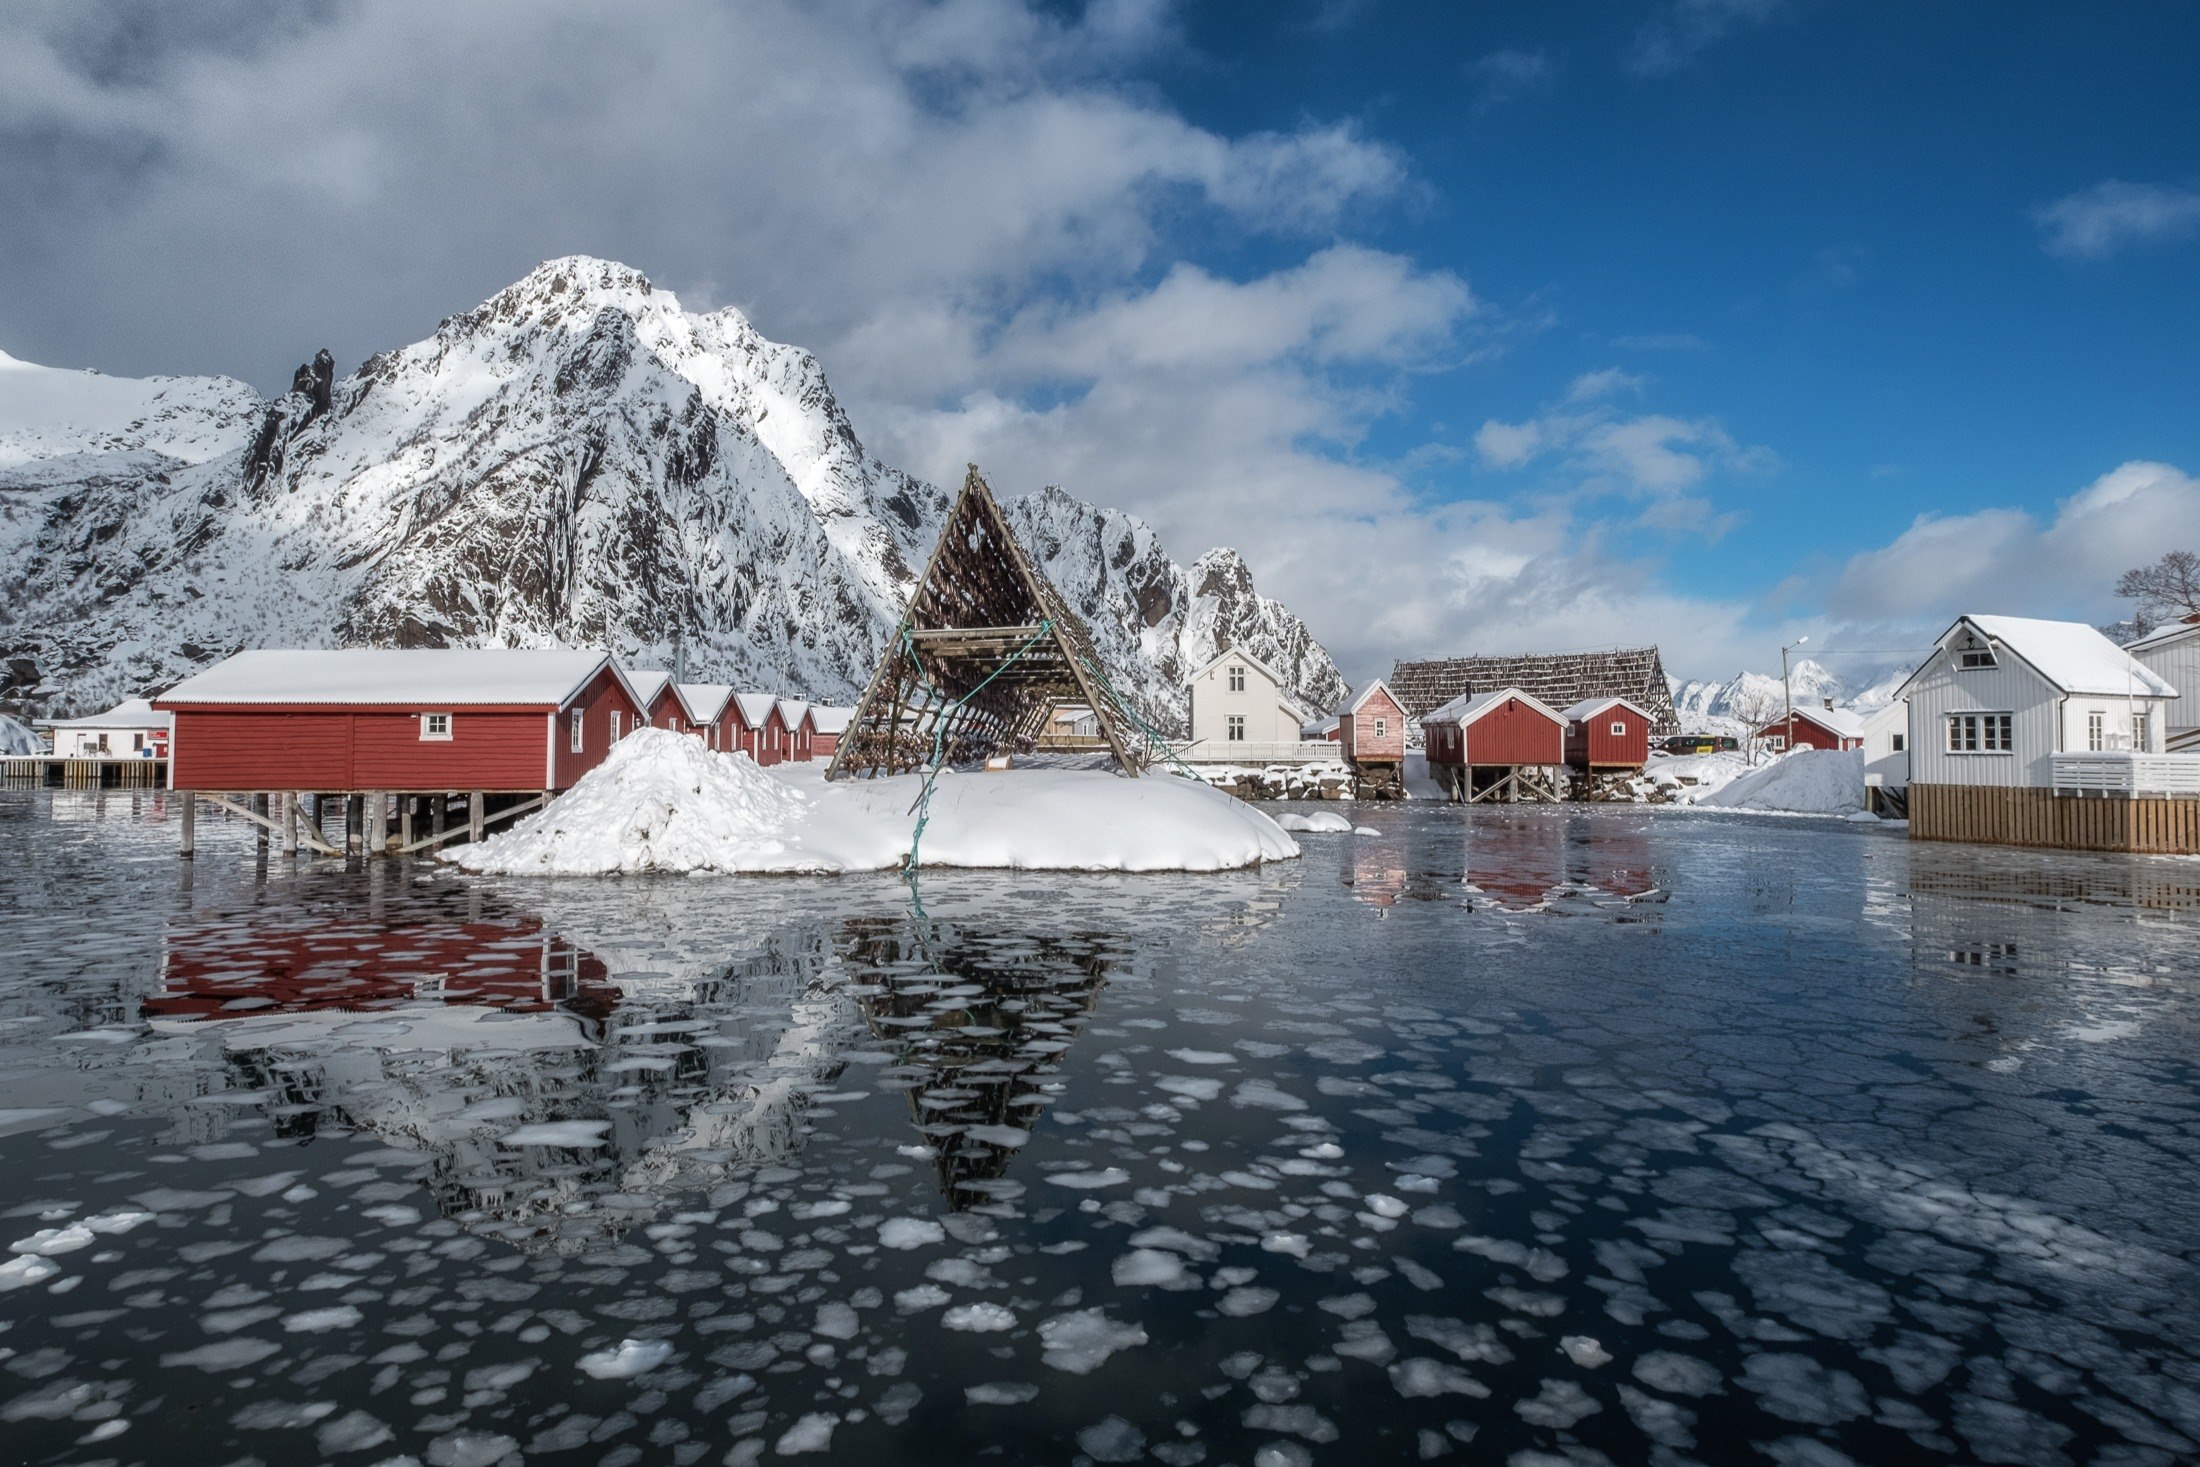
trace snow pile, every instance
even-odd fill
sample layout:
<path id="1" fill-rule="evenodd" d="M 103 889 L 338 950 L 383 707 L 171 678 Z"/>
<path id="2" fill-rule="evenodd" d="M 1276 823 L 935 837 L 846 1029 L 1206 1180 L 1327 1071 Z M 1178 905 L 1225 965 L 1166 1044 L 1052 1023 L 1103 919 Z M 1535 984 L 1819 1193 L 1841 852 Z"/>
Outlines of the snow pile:
<path id="1" fill-rule="evenodd" d="M 1283 830 L 1295 833 L 1345 833 L 1354 830 L 1352 822 L 1333 812 L 1319 811 L 1309 815 L 1286 813 L 1279 818 L 1279 825 Z"/>
<path id="2" fill-rule="evenodd" d="M 1700 806 L 1803 814 L 1848 815 L 1864 809 L 1863 755 L 1861 750 L 1841 751 L 1802 749 L 1735 780 L 1698 801 Z"/>
<path id="3" fill-rule="evenodd" d="M 1668 795 L 1674 803 L 1701 803 L 1713 794 L 1751 771 L 1747 757 L 1736 751 L 1652 759 L 1645 770 L 1646 777 Z"/>
<path id="4" fill-rule="evenodd" d="M 43 745 L 38 735 L 30 728 L 12 717 L 0 714 L 0 755 L 29 755 L 43 753 Z"/>
<path id="5" fill-rule="evenodd" d="M 626 737 L 606 760 L 550 806 L 478 845 L 458 847 L 445 858 L 469 870 L 510 876 L 670 872 L 837 872 L 896 869 L 912 847 L 921 775 L 826 784 L 816 764 L 759 768 L 744 755 L 712 752 L 694 737 L 648 728 Z M 981 773 L 941 773 L 919 848 L 922 866 L 1111 871 L 1222 870 L 1295 857 L 1300 849 L 1274 820 L 1227 795 L 1188 780 L 1154 776 L 1131 780 L 1095 770 L 1032 769 Z"/>

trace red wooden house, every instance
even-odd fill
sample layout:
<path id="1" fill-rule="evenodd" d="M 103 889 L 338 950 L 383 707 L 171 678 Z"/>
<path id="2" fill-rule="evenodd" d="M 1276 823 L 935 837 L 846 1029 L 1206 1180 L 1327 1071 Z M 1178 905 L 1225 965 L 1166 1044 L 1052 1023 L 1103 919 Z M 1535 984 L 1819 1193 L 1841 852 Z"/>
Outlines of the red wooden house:
<path id="1" fill-rule="evenodd" d="M 813 729 L 812 744 L 814 758 L 829 761 L 836 754 L 839 739 L 846 730 L 855 712 L 854 708 L 812 704 L 810 715 Z"/>
<path id="2" fill-rule="evenodd" d="M 1647 763 L 1652 714 L 1627 699 L 1610 696 L 1584 700 L 1564 710 L 1567 727 L 1565 745 L 1566 763 L 1574 769 L 1587 774 L 1642 769 Z"/>
<path id="3" fill-rule="evenodd" d="M 741 746 L 758 764 L 767 766 L 783 762 L 787 757 L 788 731 L 778 700 L 770 694 L 754 693 L 738 693 L 733 696 L 742 723 Z"/>
<path id="4" fill-rule="evenodd" d="M 1793 748 L 1810 748 L 1824 750 L 1849 750 L 1863 748 L 1864 721 L 1851 711 L 1827 707 L 1807 708 L 1798 706 L 1791 714 L 1768 722 L 1753 735 L 1775 750 L 1783 751 Z"/>
<path id="5" fill-rule="evenodd" d="M 787 758 L 793 762 L 809 762 L 813 756 L 815 725 L 811 717 L 812 704 L 799 700 L 783 699 L 779 702 L 780 716 L 786 728 L 788 741 Z"/>
<path id="6" fill-rule="evenodd" d="M 739 748 L 740 724 L 730 685 L 683 683 L 675 687 L 687 731 L 702 739 L 709 749 L 729 752 Z"/>
<path id="7" fill-rule="evenodd" d="M 644 704 L 605 653 L 566 650 L 446 649 L 247 650 L 156 697 L 154 708 L 176 715 L 169 774 L 172 788 L 198 791 L 425 792 L 539 792 L 565 790 L 602 760 L 618 737 L 636 727 Z"/>
<path id="8" fill-rule="evenodd" d="M 1346 761 L 1356 770 L 1361 795 L 1377 797 L 1402 793 L 1406 714 L 1402 706 L 1383 681 L 1377 679 L 1340 711 L 1337 741 Z"/>
<path id="9" fill-rule="evenodd" d="M 628 680 L 643 708 L 643 721 L 648 726 L 679 732 L 684 730 L 685 713 L 669 672 L 653 669 L 624 669 Z"/>
<path id="10" fill-rule="evenodd" d="M 1547 771 L 1565 764 L 1566 717 L 1515 686 L 1455 698 L 1422 717 L 1424 741 L 1431 775 L 1458 801 L 1554 799 L 1558 796 Z"/>

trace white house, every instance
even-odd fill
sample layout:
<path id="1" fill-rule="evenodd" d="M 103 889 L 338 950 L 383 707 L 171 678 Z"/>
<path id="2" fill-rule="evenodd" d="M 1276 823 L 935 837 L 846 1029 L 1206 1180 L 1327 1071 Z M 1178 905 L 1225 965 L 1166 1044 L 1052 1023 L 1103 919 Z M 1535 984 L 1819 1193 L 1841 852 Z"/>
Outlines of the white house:
<path id="1" fill-rule="evenodd" d="M 2195 614 L 2156 630 L 2125 648 L 2134 659 L 2177 689 L 2178 697 L 2167 707 L 2164 749 L 2200 751 L 2200 614 Z"/>
<path id="2" fill-rule="evenodd" d="M 78 758 L 165 758 L 175 721 L 172 713 L 155 712 L 146 699 L 129 699 L 102 713 L 75 719 L 52 720 L 45 725 L 52 733 L 55 756 Z"/>
<path id="3" fill-rule="evenodd" d="M 1873 713 L 1862 722 L 1865 784 L 1899 792 L 1907 788 L 1910 777 L 1910 762 L 1908 748 L 1908 705 L 1905 699 L 1896 699 Z"/>
<path id="4" fill-rule="evenodd" d="M 1340 757 L 1335 743 L 1302 740 L 1302 728 L 1315 717 L 1286 691 L 1286 679 L 1259 659 L 1243 651 L 1225 651 L 1190 677 L 1191 741 L 1181 753 L 1189 761 L 1255 762 L 1334 760 Z"/>

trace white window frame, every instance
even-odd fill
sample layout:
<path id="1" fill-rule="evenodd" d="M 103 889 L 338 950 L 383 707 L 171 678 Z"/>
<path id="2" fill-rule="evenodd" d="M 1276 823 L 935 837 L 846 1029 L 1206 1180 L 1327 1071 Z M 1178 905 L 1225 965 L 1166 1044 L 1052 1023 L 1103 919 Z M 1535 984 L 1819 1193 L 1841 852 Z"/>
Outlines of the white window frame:
<path id="1" fill-rule="evenodd" d="M 1387 737 L 1387 719 L 1383 717 L 1375 717 L 1373 721 L 1373 738 L 1380 740 Z"/>
<path id="2" fill-rule="evenodd" d="M 1245 715 L 1226 715 L 1226 742 L 1246 742 L 1246 722 Z"/>
<path id="3" fill-rule="evenodd" d="M 2131 731 L 2130 740 L 2133 753 L 2151 753 L 2151 728 L 2149 715 L 2143 711 L 2132 713 L 2130 721 Z"/>
<path id="4" fill-rule="evenodd" d="M 1232 665 L 1227 670 L 1227 681 L 1228 691 L 1232 693 L 1242 693 L 1246 691 L 1246 668 L 1240 665 Z"/>
<path id="5" fill-rule="evenodd" d="M 609 738 L 612 743 L 618 742 L 621 737 L 622 714 L 620 710 L 615 709 L 609 712 Z"/>
<path id="6" fill-rule="evenodd" d="M 1611 736 L 1618 737 L 1624 737 L 1627 731 L 1627 724 L 1623 721 L 1614 721 L 1608 724 L 1608 731 Z"/>
<path id="7" fill-rule="evenodd" d="M 1998 667 L 1998 660 L 1993 649 L 1989 647 L 1959 649 L 1956 657 L 1958 670 L 1990 670 Z"/>
<path id="8" fill-rule="evenodd" d="M 1970 757 L 1977 756 L 2006 757 L 2014 754 L 2013 714 L 2009 712 L 1977 710 L 1945 715 L 1945 753 L 1954 756 Z"/>
<path id="9" fill-rule="evenodd" d="M 1890 753 L 1906 753 L 1906 732 L 1895 732 L 1890 735 Z"/>
<path id="10" fill-rule="evenodd" d="M 419 737 L 423 741 L 450 741 L 453 737 L 453 716 L 448 712 L 424 712 L 419 715 L 420 731 Z"/>
<path id="11" fill-rule="evenodd" d="M 585 753 L 585 710 L 578 708 L 571 710 L 569 721 L 569 751 L 573 753 Z"/>
<path id="12" fill-rule="evenodd" d="M 2100 710 L 2090 710 L 2087 715 L 2087 727 L 2086 744 L 2088 751 L 2095 752 L 2103 751 L 2107 748 L 2106 721 L 2106 713 Z"/>

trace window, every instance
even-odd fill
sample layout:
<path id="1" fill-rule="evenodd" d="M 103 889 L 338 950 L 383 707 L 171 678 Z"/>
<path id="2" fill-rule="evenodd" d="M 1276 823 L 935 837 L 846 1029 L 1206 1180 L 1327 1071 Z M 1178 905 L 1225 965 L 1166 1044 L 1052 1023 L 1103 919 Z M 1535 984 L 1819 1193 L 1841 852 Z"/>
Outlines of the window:
<path id="1" fill-rule="evenodd" d="M 1767 741 L 1769 748 L 1775 751 L 1785 750 L 1787 746 L 1787 739 L 1785 734 L 1770 735 Z"/>
<path id="2" fill-rule="evenodd" d="M 617 742 L 621 736 L 622 715 L 620 711 L 614 710 L 609 713 L 609 737 L 611 742 Z"/>
<path id="3" fill-rule="evenodd" d="M 1246 688 L 1246 668 L 1233 665 L 1228 670 L 1228 690 L 1232 693 L 1243 693 Z"/>
<path id="4" fill-rule="evenodd" d="M 569 752 L 579 753 L 584 751 L 584 710 L 575 709 L 570 712 L 569 723 Z"/>
<path id="5" fill-rule="evenodd" d="M 1964 669 L 1989 669 L 1997 666 L 1995 655 L 1991 648 L 1965 648 L 1959 654 L 1959 666 Z"/>
<path id="6" fill-rule="evenodd" d="M 1387 719 L 1380 717 L 1373 719 L 1373 737 L 1379 740 L 1387 737 Z"/>
<path id="7" fill-rule="evenodd" d="M 1906 748 L 1906 732 L 1896 732 L 1891 734 L 1890 742 L 1891 752 L 1896 753 L 1904 753 Z"/>
<path id="8" fill-rule="evenodd" d="M 2009 753 L 2013 751 L 2013 715 L 2006 713 L 1965 713 L 1947 715 L 1947 753 Z"/>
<path id="9" fill-rule="evenodd" d="M 2105 715 L 2102 711 L 2090 711 L 2087 717 L 2087 750 L 2097 752 L 2106 748 Z"/>
<path id="10" fill-rule="evenodd" d="M 2131 729 L 2130 747 L 2136 752 L 2143 753 L 2150 752 L 2150 730 L 2147 716 L 2144 712 L 2131 715 L 2130 723 Z"/>
<path id="11" fill-rule="evenodd" d="M 1226 737 L 1228 741 L 1237 742 L 1245 741 L 1246 723 L 1244 715 L 1229 715 L 1226 720 Z"/>
<path id="12" fill-rule="evenodd" d="M 448 712 L 442 713 L 425 713 L 420 716 L 420 739 L 448 741 L 452 738 L 452 719 Z"/>
<path id="13" fill-rule="evenodd" d="M 1624 736 L 1627 730 L 1624 721 L 1612 721 L 1607 728 L 1611 736 L 1618 737 Z"/>

